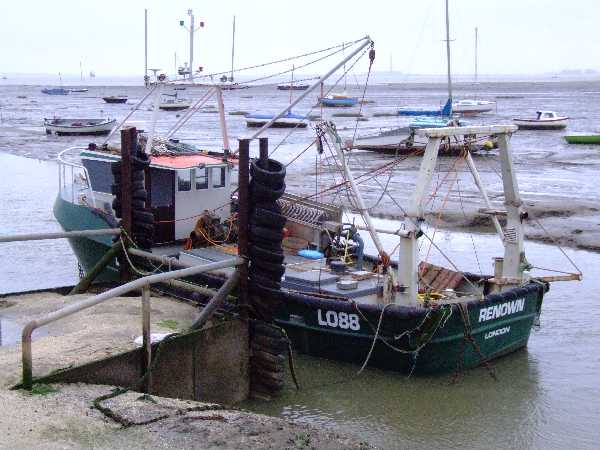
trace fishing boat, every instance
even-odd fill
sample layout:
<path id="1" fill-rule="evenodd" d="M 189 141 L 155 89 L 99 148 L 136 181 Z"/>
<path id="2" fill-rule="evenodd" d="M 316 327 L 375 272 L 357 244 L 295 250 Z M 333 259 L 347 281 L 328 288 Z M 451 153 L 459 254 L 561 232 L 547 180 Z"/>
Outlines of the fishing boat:
<path id="1" fill-rule="evenodd" d="M 98 135 L 107 134 L 113 129 L 116 124 L 116 119 L 66 119 L 54 118 L 52 119 L 44 119 L 44 126 L 47 134 L 66 135 Z"/>
<path id="2" fill-rule="evenodd" d="M 89 91 L 89 89 L 85 88 L 69 88 L 68 90 L 72 93 L 84 93 Z"/>
<path id="3" fill-rule="evenodd" d="M 596 133 L 575 133 L 573 134 L 565 135 L 564 138 L 569 144 L 587 144 L 600 145 L 600 134 Z"/>
<path id="4" fill-rule="evenodd" d="M 565 129 L 568 124 L 568 117 L 560 116 L 555 111 L 536 111 L 536 118 L 514 118 L 513 122 L 520 129 L 547 130 Z"/>
<path id="5" fill-rule="evenodd" d="M 58 88 L 45 88 L 40 91 L 43 93 L 49 95 L 67 95 L 71 92 L 69 91 L 71 90 L 60 87 Z"/>
<path id="6" fill-rule="evenodd" d="M 190 100 L 178 98 L 177 91 L 173 94 L 164 94 L 159 105 L 159 109 L 167 111 L 178 111 L 188 109 L 193 104 Z"/>
<path id="7" fill-rule="evenodd" d="M 327 96 L 319 98 L 319 102 L 322 106 L 329 107 L 352 107 L 358 105 L 358 98 L 344 94 L 331 94 Z"/>
<path id="8" fill-rule="evenodd" d="M 152 252 L 130 249 L 122 263 L 150 273 L 173 265 L 186 267 L 229 258 L 238 251 L 238 233 L 247 231 L 250 237 L 248 250 L 250 294 L 254 296 L 252 308 L 266 308 L 291 339 L 293 348 L 305 354 L 406 373 L 445 373 L 464 368 L 472 368 L 526 346 L 533 326 L 539 318 L 549 281 L 580 279 L 581 273 L 563 274 L 547 278 L 536 274 L 525 256 L 523 221 L 527 219 L 518 189 L 509 141 L 515 125 L 428 128 L 417 130 L 418 136 L 428 139 L 409 203 L 403 208 L 404 222 L 393 229 L 376 229 L 360 189 L 360 182 L 348 165 L 349 150 L 331 121 L 317 124 L 317 151 L 330 150 L 344 181 L 337 189 L 343 190 L 362 222 L 347 222 L 342 206 L 284 192 L 286 166 L 268 157 L 268 142 L 260 142 L 261 157 L 247 163 L 249 139 L 240 141 L 240 159 L 236 159 L 229 146 L 221 93 L 216 88 L 223 151 L 212 152 L 172 140 L 173 134 L 209 96 L 202 97 L 162 139 L 150 133 L 131 147 L 137 149 L 132 158 L 138 169 L 132 181 L 133 233 L 141 233 L 138 244 Z M 425 224 L 429 194 L 440 195 L 433 183 L 441 141 L 461 136 L 498 136 L 504 207 L 491 204 L 469 151 L 460 153 L 482 197 L 482 203 L 500 238 L 504 252 L 487 275 L 461 271 L 455 263 L 444 268 L 418 256 L 419 246 L 434 242 Z M 113 193 L 123 193 L 115 175 L 120 175 L 121 149 L 110 145 L 67 149 L 58 155 L 59 189 L 53 213 L 64 230 L 114 228 L 123 207 Z M 114 244 L 111 236 L 70 237 L 69 241 L 84 270 L 89 273 Z M 182 297 L 199 302 L 198 288 L 219 288 L 232 272 L 223 268 L 185 280 L 198 287 Z M 120 266 L 114 259 L 104 258 L 108 263 L 101 275 L 115 277 Z M 380 234 L 398 241 L 398 253 L 384 249 Z M 246 230 L 240 229 L 242 212 L 253 211 Z M 372 43 L 359 40 L 350 59 Z M 367 234 L 376 254 L 365 254 Z M 238 187 L 234 190 L 231 176 L 238 165 Z M 245 167 L 242 171 L 242 142 L 245 146 Z M 242 191 L 250 194 L 248 203 L 242 203 Z M 276 118 L 302 100 L 301 95 Z M 267 128 L 268 123 L 251 136 L 256 137 Z M 306 92 L 317 87 L 327 77 L 323 77 Z M 241 173 L 251 174 L 251 184 Z M 227 307 L 236 312 L 234 301 Z M 73 153 L 79 161 L 67 157 Z"/>
<path id="9" fill-rule="evenodd" d="M 286 114 L 275 119 L 269 126 L 273 128 L 306 128 L 308 124 L 308 119 L 306 115 L 295 114 L 289 111 Z M 275 114 L 247 114 L 245 117 L 247 127 L 261 127 L 275 118 Z"/>
<path id="10" fill-rule="evenodd" d="M 107 97 L 103 97 L 104 102 L 112 104 L 118 104 L 127 103 L 129 97 L 125 96 L 105 96 Z"/>

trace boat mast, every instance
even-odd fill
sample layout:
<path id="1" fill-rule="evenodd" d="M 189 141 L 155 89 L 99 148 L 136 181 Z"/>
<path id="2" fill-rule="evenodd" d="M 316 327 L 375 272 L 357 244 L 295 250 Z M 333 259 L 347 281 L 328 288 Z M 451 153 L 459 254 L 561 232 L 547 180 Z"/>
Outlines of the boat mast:
<path id="1" fill-rule="evenodd" d="M 447 72 L 448 94 L 449 98 L 452 99 L 452 88 L 451 71 L 450 48 L 449 20 L 449 11 L 448 0 L 445 1 L 446 7 L 446 42 L 447 64 Z"/>
<path id="2" fill-rule="evenodd" d="M 145 46 L 144 47 L 145 51 L 144 68 L 144 77 L 145 85 L 148 86 L 148 79 L 149 81 L 148 72 L 148 34 L 147 13 L 147 9 L 145 9 L 144 16 L 144 31 L 145 29 L 144 37 L 144 42 Z"/>
<path id="3" fill-rule="evenodd" d="M 474 81 L 476 85 L 478 81 L 478 27 L 475 27 L 475 60 Z"/>
<path id="4" fill-rule="evenodd" d="M 191 82 L 193 79 L 193 48 L 194 26 L 194 17 L 192 9 L 188 9 L 188 14 L 190 17 L 190 45 L 189 68 L 189 78 Z"/>
<path id="5" fill-rule="evenodd" d="M 232 35 L 232 40 L 231 61 L 231 68 L 230 81 L 233 82 L 234 80 L 234 64 L 235 44 L 235 29 L 236 17 L 234 14 L 233 18 Z"/>

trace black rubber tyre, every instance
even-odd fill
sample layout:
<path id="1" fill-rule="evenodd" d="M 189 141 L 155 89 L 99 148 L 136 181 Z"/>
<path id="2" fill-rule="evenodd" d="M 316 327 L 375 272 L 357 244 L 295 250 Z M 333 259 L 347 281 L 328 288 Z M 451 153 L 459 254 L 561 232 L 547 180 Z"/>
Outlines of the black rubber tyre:
<path id="1" fill-rule="evenodd" d="M 137 189 L 132 192 L 132 198 L 135 200 L 141 200 L 146 201 L 147 199 L 147 191 L 144 189 Z"/>
<path id="2" fill-rule="evenodd" d="M 259 179 L 265 183 L 263 184 L 267 184 L 273 181 L 282 181 L 285 177 L 286 173 L 286 169 L 284 165 L 278 161 L 272 159 L 268 159 L 268 167 L 265 169 L 261 167 L 258 160 L 252 160 L 250 167 L 250 173 L 253 178 Z"/>
<path id="3" fill-rule="evenodd" d="M 132 181 L 131 186 L 132 192 L 136 190 L 144 189 L 145 191 L 145 184 L 143 180 L 142 178 L 142 180 Z"/>
<path id="4" fill-rule="evenodd" d="M 275 229 L 259 226 L 250 226 L 250 239 L 252 240 L 256 238 L 264 241 L 277 242 L 281 242 L 283 238 L 283 231 L 280 229 Z"/>
<path id="5" fill-rule="evenodd" d="M 280 277 L 285 273 L 285 267 L 281 264 L 274 263 L 266 261 L 262 259 L 251 260 L 250 267 L 254 268 L 258 271 L 262 271 L 274 274 Z"/>
<path id="6" fill-rule="evenodd" d="M 138 210 L 143 210 L 145 207 L 146 201 L 137 199 L 133 199 L 132 202 L 132 208 Z M 119 199 L 115 198 L 112 203 L 113 210 L 114 209 L 120 209 L 121 207 L 121 203 Z"/>
<path id="7" fill-rule="evenodd" d="M 274 212 L 267 209 L 261 208 L 255 208 L 252 213 L 250 221 L 251 225 L 255 225 L 264 226 L 270 228 L 280 229 L 284 227 L 287 221 L 286 217 L 280 214 Z"/>
<path id="8" fill-rule="evenodd" d="M 137 222 L 132 225 L 132 231 L 135 233 L 147 233 L 148 235 L 153 236 L 154 234 L 154 227 L 152 224 L 140 222 L 140 223 Z"/>
<path id="9" fill-rule="evenodd" d="M 136 223 L 140 222 L 152 224 L 154 223 L 154 216 L 151 212 L 140 210 L 135 210 L 135 208 L 132 212 L 132 217 L 134 222 Z"/>
<path id="10" fill-rule="evenodd" d="M 116 175 L 121 173 L 121 163 L 122 162 L 119 161 L 111 163 L 111 171 L 113 175 Z"/>
<path id="11" fill-rule="evenodd" d="M 257 237 L 255 237 L 249 240 L 252 245 L 271 252 L 277 253 L 282 251 L 282 245 L 280 241 L 265 240 Z"/>
<path id="12" fill-rule="evenodd" d="M 142 171 L 134 171 L 132 174 L 132 182 L 144 181 L 145 177 L 144 176 L 144 172 Z M 113 175 L 114 180 L 115 184 L 117 184 L 121 182 L 121 176 L 120 172 L 118 173 Z"/>
<path id="13" fill-rule="evenodd" d="M 279 290 L 281 286 L 280 280 L 278 279 L 269 278 L 268 276 L 265 276 L 252 270 L 251 269 L 249 273 L 250 277 L 251 283 L 254 283 L 270 289 Z"/>
<path id="14" fill-rule="evenodd" d="M 252 182 L 250 186 L 251 194 L 251 200 L 256 203 L 265 202 L 274 202 L 278 199 L 282 197 L 285 192 L 285 183 L 284 183 L 276 188 L 271 188 L 259 183 Z"/>
<path id="15" fill-rule="evenodd" d="M 285 267 L 280 265 L 271 265 L 269 269 L 253 264 L 252 266 L 253 273 L 259 275 L 276 280 L 280 280 L 285 273 Z"/>
<path id="16" fill-rule="evenodd" d="M 250 246 L 249 253 L 251 261 L 256 259 L 260 259 L 274 264 L 280 264 L 284 262 L 285 257 L 282 250 L 277 251 L 273 251 L 257 246 Z"/>
<path id="17" fill-rule="evenodd" d="M 259 209 L 267 210 L 274 213 L 279 214 L 281 215 L 282 211 L 282 209 L 280 205 L 275 201 L 261 202 L 259 201 L 254 203 L 254 210 Z"/>

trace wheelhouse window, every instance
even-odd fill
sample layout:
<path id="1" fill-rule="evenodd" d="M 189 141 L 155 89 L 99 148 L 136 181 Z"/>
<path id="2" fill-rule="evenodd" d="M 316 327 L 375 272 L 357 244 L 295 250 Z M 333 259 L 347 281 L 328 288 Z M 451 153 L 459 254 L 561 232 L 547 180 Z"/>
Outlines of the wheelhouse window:
<path id="1" fill-rule="evenodd" d="M 196 168 L 195 171 L 195 186 L 196 190 L 201 190 L 208 189 L 208 173 L 207 168 L 203 167 L 204 168 Z"/>
<path id="2" fill-rule="evenodd" d="M 111 163 L 107 161 L 102 161 L 86 159 L 82 159 L 82 163 L 89 173 L 92 190 L 105 193 L 111 193 L 111 186 L 113 183 L 113 178 L 111 170 Z"/>
<path id="3" fill-rule="evenodd" d="M 184 170 L 177 170 L 177 181 L 178 191 L 191 191 L 192 178 L 193 170 L 186 169 Z"/>
<path id="4" fill-rule="evenodd" d="M 225 187 L 225 167 L 212 167 L 211 170 L 212 187 L 214 188 L 218 188 Z"/>

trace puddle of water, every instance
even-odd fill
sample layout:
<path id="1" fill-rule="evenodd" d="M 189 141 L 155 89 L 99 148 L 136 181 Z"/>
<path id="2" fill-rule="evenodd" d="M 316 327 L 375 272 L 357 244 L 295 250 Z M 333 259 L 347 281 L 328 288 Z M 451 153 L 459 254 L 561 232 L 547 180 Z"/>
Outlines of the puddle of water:
<path id="1" fill-rule="evenodd" d="M 10 346 L 15 344 L 21 341 L 21 336 L 22 326 L 8 319 L 0 317 L 0 346 Z"/>

